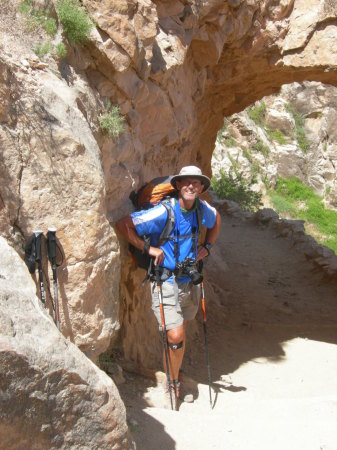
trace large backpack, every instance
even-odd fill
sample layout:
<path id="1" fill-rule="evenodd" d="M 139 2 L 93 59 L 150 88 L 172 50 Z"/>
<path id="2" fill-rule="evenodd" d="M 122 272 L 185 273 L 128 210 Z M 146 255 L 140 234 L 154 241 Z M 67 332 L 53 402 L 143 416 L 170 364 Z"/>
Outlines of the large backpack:
<path id="1" fill-rule="evenodd" d="M 143 185 L 137 192 L 132 191 L 129 197 L 135 207 L 136 211 L 149 209 L 161 203 L 166 209 L 168 213 L 168 218 L 164 228 L 159 238 L 158 247 L 162 245 L 168 240 L 175 226 L 174 199 L 178 199 L 178 191 L 169 183 L 173 176 L 166 176 L 162 177 L 158 177 Z M 150 273 L 151 269 L 151 264 L 152 258 L 146 253 L 144 253 L 139 249 L 130 244 L 129 249 L 134 260 L 137 266 L 146 270 Z M 198 230 L 200 230 L 201 222 L 201 210 L 199 201 L 197 198 L 197 214 Z M 150 242 L 151 235 L 141 236 L 146 242 Z"/>

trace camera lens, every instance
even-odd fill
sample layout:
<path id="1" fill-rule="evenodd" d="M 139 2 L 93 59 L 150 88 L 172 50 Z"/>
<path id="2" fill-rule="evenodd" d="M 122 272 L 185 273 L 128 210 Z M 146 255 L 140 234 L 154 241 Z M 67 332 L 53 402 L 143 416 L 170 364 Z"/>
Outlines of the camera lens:
<path id="1" fill-rule="evenodd" d="M 203 276 L 198 271 L 193 268 L 189 268 L 187 271 L 187 272 L 190 277 L 193 284 L 196 285 L 200 284 L 203 280 Z"/>

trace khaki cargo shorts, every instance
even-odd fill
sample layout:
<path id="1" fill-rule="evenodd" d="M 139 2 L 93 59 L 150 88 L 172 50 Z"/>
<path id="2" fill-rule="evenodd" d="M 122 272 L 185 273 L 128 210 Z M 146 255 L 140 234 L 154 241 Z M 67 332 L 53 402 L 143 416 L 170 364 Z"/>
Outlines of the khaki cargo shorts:
<path id="1" fill-rule="evenodd" d="M 194 319 L 197 313 L 201 296 L 201 290 L 200 285 L 194 285 L 191 283 L 176 284 L 167 282 L 162 282 L 162 292 L 166 330 L 174 329 L 182 325 L 185 320 L 190 320 Z M 159 297 L 156 282 L 151 282 L 152 305 L 152 309 L 158 322 L 160 331 L 161 329 L 161 322 L 159 302 Z"/>

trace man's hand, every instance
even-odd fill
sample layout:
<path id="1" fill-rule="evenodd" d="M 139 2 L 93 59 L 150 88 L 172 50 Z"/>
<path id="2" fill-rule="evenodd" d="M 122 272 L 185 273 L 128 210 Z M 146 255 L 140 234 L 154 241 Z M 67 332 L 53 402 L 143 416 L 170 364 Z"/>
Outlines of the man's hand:
<path id="1" fill-rule="evenodd" d="M 156 265 L 160 265 L 164 260 L 164 253 L 162 249 L 161 248 L 151 247 L 150 245 L 148 252 L 148 254 L 152 257 L 154 257 L 154 264 Z"/>
<path id="2" fill-rule="evenodd" d="M 209 255 L 209 253 L 207 249 L 202 245 L 200 247 L 199 245 L 197 252 L 197 256 L 196 261 L 197 261 L 201 260 Z"/>

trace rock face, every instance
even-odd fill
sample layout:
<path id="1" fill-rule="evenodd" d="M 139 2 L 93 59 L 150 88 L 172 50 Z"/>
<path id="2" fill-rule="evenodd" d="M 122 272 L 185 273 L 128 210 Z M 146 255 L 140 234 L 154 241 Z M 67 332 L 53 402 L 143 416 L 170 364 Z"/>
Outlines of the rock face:
<path id="1" fill-rule="evenodd" d="M 155 175 L 175 172 L 183 165 L 196 163 L 209 174 L 216 133 L 223 123 L 223 117 L 242 110 L 255 101 L 278 90 L 282 84 L 292 81 L 313 80 L 336 84 L 336 7 L 335 2 L 312 0 L 257 1 L 178 1 L 122 0 L 117 2 L 84 0 L 83 5 L 97 24 L 86 47 L 74 47 L 67 43 L 68 57 L 56 62 L 50 53 L 41 62 L 34 53 L 35 45 L 51 40 L 41 28 L 28 30 L 23 15 L 16 11 L 20 1 L 3 4 L 0 15 L 0 119 L 1 163 L 0 229 L 3 236 L 22 254 L 23 241 L 35 229 L 55 225 L 67 260 L 59 271 L 62 333 L 75 343 L 93 359 L 106 348 L 119 326 L 119 314 L 123 319 L 123 336 L 141 334 L 140 345 L 124 340 L 125 351 L 133 360 L 147 364 L 141 348 L 146 348 L 151 336 L 147 329 L 154 325 L 135 313 L 135 298 L 130 295 L 118 314 L 119 251 L 117 239 L 110 224 L 131 209 L 128 193 Z M 106 99 L 119 106 L 126 121 L 126 130 L 115 142 L 99 130 L 99 115 L 103 113 Z M 132 330 L 136 323 L 146 325 L 144 330 Z M 62 36 L 60 28 L 56 40 Z M 121 290 L 132 290 L 124 285 Z"/>
<path id="2" fill-rule="evenodd" d="M 95 448 L 106 449 L 125 449 L 133 447 L 129 440 L 124 407 L 117 390 L 111 379 L 94 365 L 77 347 L 62 336 L 41 304 L 35 294 L 35 285 L 20 257 L 6 242 L 4 238 L 0 237 L 0 331 L 0 448 L 5 449 L 21 449 L 25 448 L 44 449 L 67 449 L 72 448 L 91 449 Z"/>
<path id="3" fill-rule="evenodd" d="M 250 117 L 249 109 L 241 113 L 236 114 L 225 120 L 226 130 L 219 134 L 212 160 L 213 172 L 217 177 L 221 168 L 227 172 L 236 168 L 246 180 L 252 179 L 254 172 L 258 168 L 254 189 L 265 190 L 264 180 L 268 180 L 269 186 L 274 184 L 278 175 L 286 178 L 296 177 L 306 184 L 312 187 L 316 193 L 324 197 L 326 203 L 333 207 L 337 206 L 336 191 L 336 147 L 337 143 L 335 129 L 337 101 L 337 88 L 315 82 L 285 84 L 278 95 L 266 97 L 255 105 L 253 109 L 263 108 L 263 118 L 261 124 L 256 123 Z"/>

